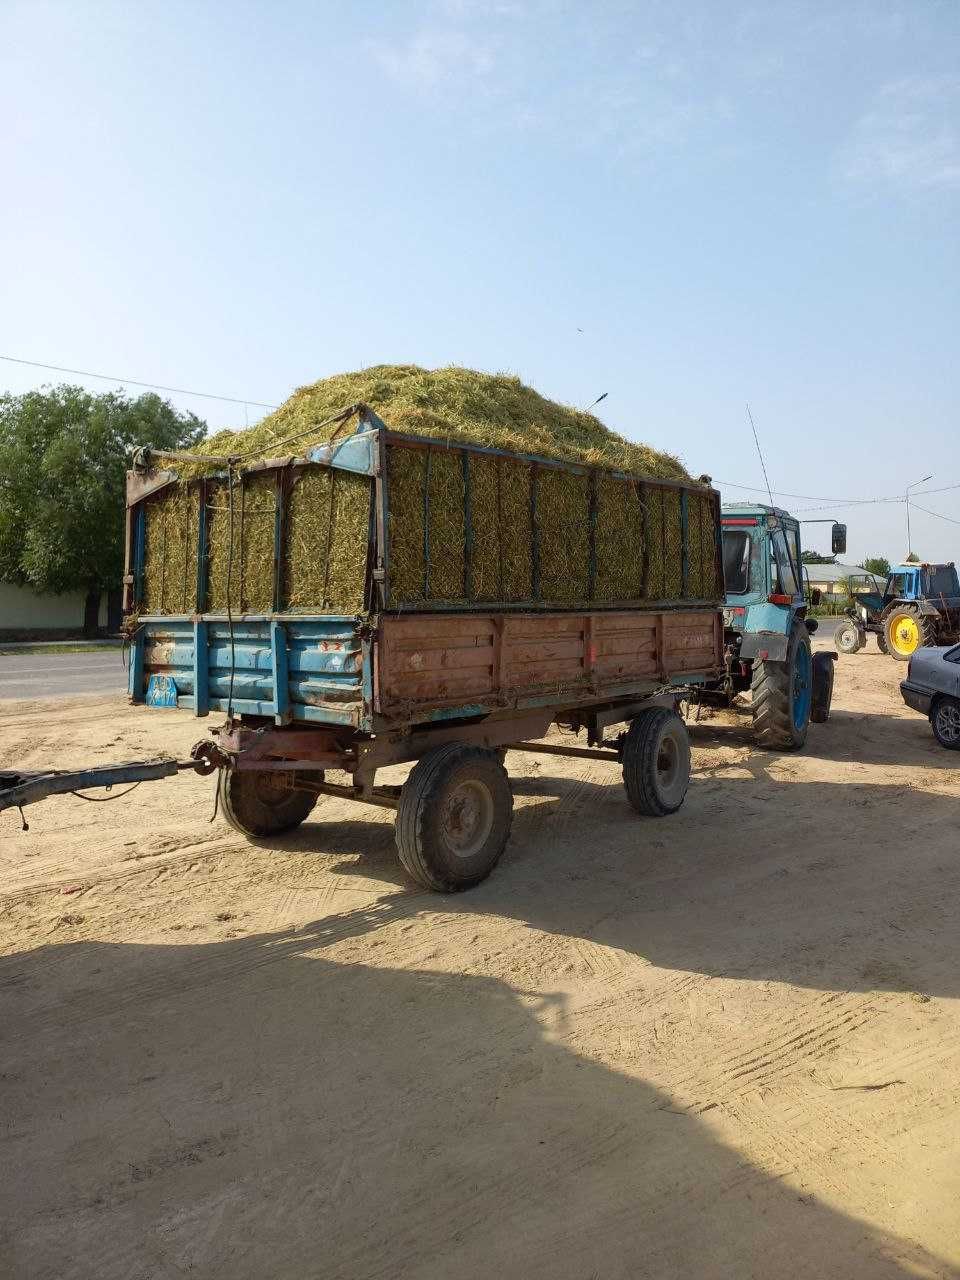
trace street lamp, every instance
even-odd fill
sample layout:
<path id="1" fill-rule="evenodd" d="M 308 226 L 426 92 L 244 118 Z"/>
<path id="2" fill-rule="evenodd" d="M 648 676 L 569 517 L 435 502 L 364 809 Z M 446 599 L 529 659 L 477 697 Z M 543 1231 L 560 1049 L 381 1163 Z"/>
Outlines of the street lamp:
<path id="1" fill-rule="evenodd" d="M 908 557 L 912 554 L 910 519 L 909 494 L 912 488 L 933 478 L 932 473 L 908 485 L 905 492 L 906 516 L 907 529 Z"/>

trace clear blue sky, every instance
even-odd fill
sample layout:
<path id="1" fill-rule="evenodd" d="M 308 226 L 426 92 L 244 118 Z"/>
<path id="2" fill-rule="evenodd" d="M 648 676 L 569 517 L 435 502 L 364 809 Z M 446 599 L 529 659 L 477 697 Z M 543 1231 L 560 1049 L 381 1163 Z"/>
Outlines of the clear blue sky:
<path id="1" fill-rule="evenodd" d="M 952 0 L 726 3 L 591 3 L 560 0 L 424 0 L 420 3 L 4 2 L 0 7 L 2 149 L 0 353 L 278 403 L 298 384 L 376 362 L 452 363 L 515 372 L 550 396 L 583 406 L 607 390 L 602 416 L 613 429 L 677 452 L 692 471 L 713 474 L 727 498 L 748 496 L 729 483 L 763 484 L 743 405 L 752 404 L 773 484 L 789 494 L 850 498 L 893 494 L 932 471 L 928 488 L 960 484 L 960 271 L 960 6 Z M 851 527 L 850 558 L 905 553 L 903 505 L 840 510 Z M 960 558 L 960 526 L 916 512 L 913 548 L 927 558 Z M 244 408 L 175 397 L 216 425 L 244 425 Z M 20 390 L 57 377 L 0 363 L 0 387 Z M 960 487 L 917 501 L 960 522 Z M 819 503 L 783 497 L 794 509 Z"/>

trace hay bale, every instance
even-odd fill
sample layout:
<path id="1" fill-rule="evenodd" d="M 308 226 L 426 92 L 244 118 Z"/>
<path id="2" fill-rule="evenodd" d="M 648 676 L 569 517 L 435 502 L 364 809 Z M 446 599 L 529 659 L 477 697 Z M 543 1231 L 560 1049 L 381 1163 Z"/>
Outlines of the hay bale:
<path id="1" fill-rule="evenodd" d="M 318 466 L 299 469 L 295 474 L 288 499 L 286 526 L 284 576 L 284 606 L 291 611 L 310 612 L 328 611 L 352 615 L 362 612 L 370 513 L 370 483 L 362 476 Z"/>
<path id="2" fill-rule="evenodd" d="M 599 603 L 609 604 L 643 599 L 645 594 L 644 571 L 644 513 L 635 483 L 601 475 L 597 479 L 597 516 L 595 540 L 596 560 L 595 600 Z"/>
<path id="3" fill-rule="evenodd" d="M 589 581 L 589 475 L 541 466 L 536 472 L 536 501 L 535 505 L 539 559 L 539 600 L 567 604 L 589 601 Z"/>
<path id="4" fill-rule="evenodd" d="M 143 579 L 143 612 L 155 615 L 192 614 L 196 607 L 197 557 L 199 518 L 199 492 L 178 484 L 172 489 L 145 503 L 145 549 Z"/>
<path id="5" fill-rule="evenodd" d="M 474 443 L 510 451 L 682 480 L 690 479 L 680 462 L 670 454 L 624 438 L 609 430 L 593 415 L 549 400 L 511 375 L 486 373 L 455 367 L 428 370 L 415 366 L 380 366 L 327 378 L 297 390 L 278 410 L 245 431 L 217 433 L 197 446 L 197 468 L 184 467 L 184 473 L 203 471 L 202 455 L 246 454 L 252 460 L 298 452 L 329 439 L 335 427 L 317 425 L 346 406 L 359 402 L 369 404 L 392 430 L 431 436 L 455 444 Z M 301 437 L 291 445 L 286 439 L 295 434 Z M 339 434 L 354 429 L 350 423 Z"/>

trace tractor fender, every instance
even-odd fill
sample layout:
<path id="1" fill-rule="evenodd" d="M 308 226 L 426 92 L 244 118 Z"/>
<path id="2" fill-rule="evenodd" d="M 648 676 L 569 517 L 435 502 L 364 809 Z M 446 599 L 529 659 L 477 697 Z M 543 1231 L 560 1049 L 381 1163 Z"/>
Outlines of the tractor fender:
<path id="1" fill-rule="evenodd" d="M 921 615 L 930 616 L 940 616 L 941 610 L 938 606 L 926 598 L 921 598 L 913 602 L 915 607 L 918 608 Z"/>
<path id="2" fill-rule="evenodd" d="M 790 641 L 790 637 L 781 633 L 771 632 L 744 633 L 741 643 L 740 656 L 742 660 L 754 660 L 761 651 L 766 653 L 766 660 L 781 662 L 786 660 Z"/>

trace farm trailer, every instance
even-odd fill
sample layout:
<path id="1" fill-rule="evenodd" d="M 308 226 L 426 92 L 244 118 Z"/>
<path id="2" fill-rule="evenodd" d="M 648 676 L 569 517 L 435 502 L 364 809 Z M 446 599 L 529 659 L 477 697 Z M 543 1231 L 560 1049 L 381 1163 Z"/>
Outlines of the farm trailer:
<path id="1" fill-rule="evenodd" d="M 355 406 L 359 428 L 344 440 L 243 469 L 225 458 L 220 472 L 193 479 L 155 466 L 184 459 L 144 452 L 128 480 L 126 605 L 130 620 L 129 694 L 132 702 L 225 715 L 225 721 L 183 761 L 156 765 L 218 773 L 218 798 L 228 822 L 252 839 L 277 836 L 303 822 L 324 794 L 395 809 L 400 863 L 423 886 L 443 892 L 469 888 L 490 874 L 508 841 L 514 803 L 503 761 L 506 748 L 618 762 L 630 803 L 642 815 L 663 816 L 681 807 L 690 777 L 690 745 L 677 706 L 681 693 L 723 671 L 723 636 L 719 496 L 711 489 L 392 432 L 366 406 Z M 403 787 L 379 785 L 377 772 L 392 763 L 416 762 Z M 586 746 L 542 740 L 553 723 L 586 735 Z M 22 778 L 20 786 L 67 790 L 48 780 Z M 9 785 L 0 808 L 16 803 Z"/>

